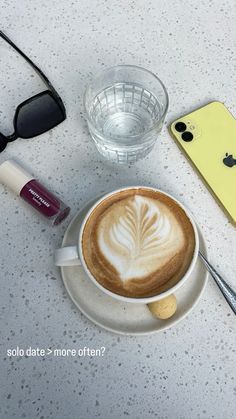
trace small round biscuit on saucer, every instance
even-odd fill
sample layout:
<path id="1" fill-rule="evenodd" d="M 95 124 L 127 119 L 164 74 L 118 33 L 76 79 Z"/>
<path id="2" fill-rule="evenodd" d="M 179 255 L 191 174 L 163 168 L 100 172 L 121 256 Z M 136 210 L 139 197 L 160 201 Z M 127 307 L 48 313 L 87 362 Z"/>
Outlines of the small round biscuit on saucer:
<path id="1" fill-rule="evenodd" d="M 160 319 L 167 319 L 174 315 L 176 311 L 177 307 L 177 302 L 176 298 L 173 294 L 161 300 L 148 304 L 148 307 L 151 313 L 156 317 Z"/>

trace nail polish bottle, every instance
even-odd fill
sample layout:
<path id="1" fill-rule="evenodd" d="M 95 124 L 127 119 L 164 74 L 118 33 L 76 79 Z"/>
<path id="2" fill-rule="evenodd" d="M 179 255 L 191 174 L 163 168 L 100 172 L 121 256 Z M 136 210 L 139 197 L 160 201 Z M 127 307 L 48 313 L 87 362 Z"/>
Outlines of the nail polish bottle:
<path id="1" fill-rule="evenodd" d="M 23 199 L 45 217 L 46 217 L 51 225 L 58 225 L 66 218 L 70 211 L 70 208 L 66 205 L 51 192 L 40 183 L 29 173 L 13 160 L 7 160 L 0 165 L 0 182 L 4 184 Z"/>

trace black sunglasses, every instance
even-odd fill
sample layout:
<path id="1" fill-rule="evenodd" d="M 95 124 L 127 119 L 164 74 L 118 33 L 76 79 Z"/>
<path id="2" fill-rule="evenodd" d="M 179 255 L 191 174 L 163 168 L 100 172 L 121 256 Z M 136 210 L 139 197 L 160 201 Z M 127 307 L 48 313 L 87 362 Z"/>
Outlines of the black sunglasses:
<path id="1" fill-rule="evenodd" d="M 14 133 L 9 136 L 5 136 L 0 132 L 0 153 L 4 150 L 8 142 L 12 142 L 19 137 L 26 139 L 39 135 L 51 129 L 66 119 L 66 111 L 62 100 L 50 82 L 41 70 L 0 30 L 0 36 L 7 42 L 31 65 L 48 87 L 48 89 L 26 100 L 17 106 L 13 122 L 14 128 Z"/>

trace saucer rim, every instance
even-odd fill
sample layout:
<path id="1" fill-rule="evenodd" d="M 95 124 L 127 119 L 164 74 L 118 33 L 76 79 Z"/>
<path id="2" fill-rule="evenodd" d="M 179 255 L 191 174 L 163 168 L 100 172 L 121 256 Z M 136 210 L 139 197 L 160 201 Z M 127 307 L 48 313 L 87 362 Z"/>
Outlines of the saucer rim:
<path id="1" fill-rule="evenodd" d="M 61 276 L 66 290 L 71 300 L 84 316 L 88 319 L 94 324 L 102 329 L 119 335 L 128 336 L 143 336 L 152 335 L 165 330 L 169 329 L 177 324 L 187 317 L 198 303 L 203 294 L 207 284 L 209 275 L 208 271 L 206 269 L 201 291 L 200 292 L 194 302 L 180 317 L 165 325 L 163 321 L 163 326 L 158 326 L 158 328 L 153 330 L 137 332 L 137 331 L 132 332 L 128 331 L 127 332 L 118 328 L 108 326 L 104 323 L 97 320 L 81 307 L 78 301 L 74 298 L 73 294 L 70 290 L 66 277 L 66 272 L 69 267 L 65 266 L 60 268 Z M 68 225 L 62 240 L 62 247 L 67 245 L 66 241 L 68 240 L 69 231 L 73 228 L 73 224 L 79 219 L 81 214 L 88 208 L 89 209 L 96 201 L 106 194 L 104 193 L 90 200 L 79 210 L 76 213 Z M 199 237 L 199 248 L 203 254 L 207 257 L 207 248 L 205 240 L 199 227 L 198 223 L 194 220 L 198 231 Z M 185 285 L 183 283 L 183 288 Z M 83 219 L 81 223 L 83 223 Z"/>

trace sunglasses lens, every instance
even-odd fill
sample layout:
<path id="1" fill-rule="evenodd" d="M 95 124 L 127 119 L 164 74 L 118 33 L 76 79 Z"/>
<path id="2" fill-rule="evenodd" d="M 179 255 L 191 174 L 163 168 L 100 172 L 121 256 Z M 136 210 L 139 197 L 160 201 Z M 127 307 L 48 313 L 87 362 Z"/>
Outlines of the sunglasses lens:
<path id="1" fill-rule="evenodd" d="M 43 93 L 32 98 L 25 102 L 21 105 L 19 105 L 18 110 L 16 115 L 15 126 L 18 136 L 25 138 L 30 138 L 38 135 L 49 130 L 57 125 L 62 122 L 66 118 L 61 108 L 54 97 L 48 92 L 43 92 Z"/>

